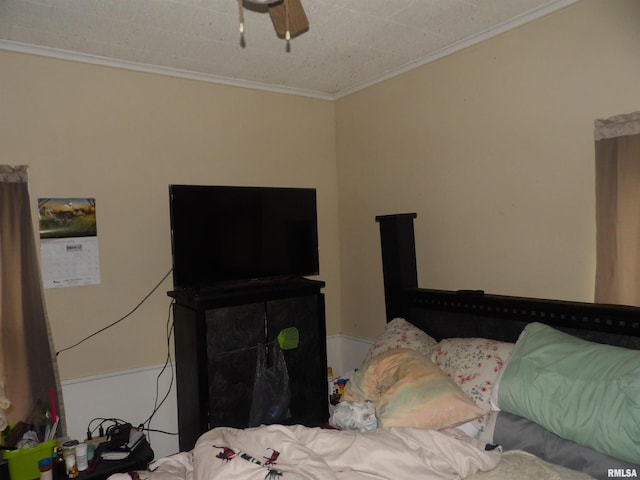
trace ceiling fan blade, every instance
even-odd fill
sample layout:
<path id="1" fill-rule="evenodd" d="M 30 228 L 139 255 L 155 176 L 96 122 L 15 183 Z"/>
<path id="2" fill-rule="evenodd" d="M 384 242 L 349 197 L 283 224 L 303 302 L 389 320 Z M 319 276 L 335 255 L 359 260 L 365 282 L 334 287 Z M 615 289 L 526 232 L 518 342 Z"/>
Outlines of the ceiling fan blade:
<path id="1" fill-rule="evenodd" d="M 288 16 L 290 37 L 293 38 L 309 30 L 309 22 L 300 0 L 283 0 L 269 5 L 269 10 L 270 16 L 278 37 L 285 38 L 287 29 L 287 9 L 288 11 Z"/>

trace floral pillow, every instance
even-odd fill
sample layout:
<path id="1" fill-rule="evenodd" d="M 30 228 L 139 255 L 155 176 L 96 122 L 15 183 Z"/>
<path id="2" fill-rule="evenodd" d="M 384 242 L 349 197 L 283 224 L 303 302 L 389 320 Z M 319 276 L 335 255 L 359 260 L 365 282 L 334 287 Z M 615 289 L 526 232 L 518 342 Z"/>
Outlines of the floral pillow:
<path id="1" fill-rule="evenodd" d="M 442 340 L 432 351 L 431 360 L 440 368 L 479 406 L 487 411 L 491 409 L 490 397 L 491 392 L 500 371 L 510 357 L 514 347 L 514 343 L 502 342 L 490 339 L 478 338 L 452 338 Z"/>
<path id="2" fill-rule="evenodd" d="M 399 348 L 410 349 L 421 353 L 429 357 L 437 343 L 437 341 L 418 328 L 403 318 L 396 318 L 387 324 L 384 332 L 370 348 L 365 356 L 363 363 L 386 351 Z"/>
<path id="3" fill-rule="evenodd" d="M 342 401 L 353 402 L 370 400 L 374 402 L 379 427 L 417 427 L 437 430 L 459 425 L 484 415 L 486 412 L 475 404 L 454 382 L 425 355 L 414 350 L 397 348 L 376 355 L 352 376 L 345 389 Z"/>

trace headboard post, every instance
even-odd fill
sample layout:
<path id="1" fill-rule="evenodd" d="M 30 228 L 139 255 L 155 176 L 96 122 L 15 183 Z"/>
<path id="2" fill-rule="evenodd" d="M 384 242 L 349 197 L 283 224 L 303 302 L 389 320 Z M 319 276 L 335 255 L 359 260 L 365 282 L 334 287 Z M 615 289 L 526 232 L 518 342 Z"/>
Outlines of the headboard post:
<path id="1" fill-rule="evenodd" d="M 388 321 L 398 316 L 402 316 L 402 303 L 400 298 L 403 290 L 410 288 L 417 288 L 418 284 L 416 262 L 416 253 L 413 221 L 417 217 L 417 213 L 408 213 L 404 214 L 384 215 L 376 217 L 380 230 L 386 311 Z"/>

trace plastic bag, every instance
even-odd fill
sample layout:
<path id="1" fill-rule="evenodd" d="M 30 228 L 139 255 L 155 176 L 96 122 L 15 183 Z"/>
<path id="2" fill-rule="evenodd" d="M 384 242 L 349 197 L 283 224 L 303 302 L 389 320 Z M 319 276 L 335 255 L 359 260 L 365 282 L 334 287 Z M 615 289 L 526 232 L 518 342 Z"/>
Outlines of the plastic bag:
<path id="1" fill-rule="evenodd" d="M 289 405 L 291 397 L 288 371 L 283 353 L 277 342 L 271 344 L 258 346 L 255 379 L 253 388 L 249 422 L 249 427 L 258 426 L 262 424 L 269 424 L 278 423 L 290 417 Z"/>

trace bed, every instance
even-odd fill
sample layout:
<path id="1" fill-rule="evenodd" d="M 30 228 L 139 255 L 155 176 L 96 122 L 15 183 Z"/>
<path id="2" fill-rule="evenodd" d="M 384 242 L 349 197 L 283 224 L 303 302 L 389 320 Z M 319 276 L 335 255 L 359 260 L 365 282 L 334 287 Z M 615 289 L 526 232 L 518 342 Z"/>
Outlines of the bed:
<path id="1" fill-rule="evenodd" d="M 374 342 L 358 370 L 351 376 L 327 426 L 314 428 L 297 425 L 267 425 L 246 429 L 217 427 L 202 435 L 193 450 L 154 461 L 149 470 L 111 476 L 112 480 L 122 478 L 203 480 L 217 477 L 232 480 L 274 479 L 355 480 L 420 478 L 488 480 L 517 479 L 543 479 L 632 478 L 640 475 L 640 308 L 490 295 L 480 291 L 444 291 L 418 288 L 413 224 L 416 214 L 377 216 L 380 228 L 387 323 L 384 333 Z"/>
<path id="2" fill-rule="evenodd" d="M 491 414 L 481 438 L 501 445 L 505 451 L 524 450 L 553 463 L 584 471 L 596 478 L 633 477 L 640 475 L 640 409 L 640 309 L 636 307 L 490 295 L 480 290 L 447 291 L 418 288 L 414 231 L 415 213 L 377 216 L 381 238 L 386 314 L 389 322 L 402 317 L 441 344 L 432 354 L 432 358 L 440 367 L 442 355 L 468 355 L 468 346 L 472 344 L 475 353 L 483 349 L 483 339 L 489 339 L 504 359 L 515 350 L 504 351 L 521 339 L 518 362 L 499 367 L 503 374 L 507 371 L 522 377 L 514 387 L 521 390 L 505 401 L 507 407 Z M 625 430 L 625 435 L 610 437 L 611 445 L 603 445 L 591 437 L 604 434 L 602 425 L 593 428 L 588 415 L 606 415 L 612 430 Z M 552 382 L 571 381 L 572 372 L 559 376 L 556 366 L 576 370 L 576 378 L 584 371 L 601 371 L 583 379 L 578 378 L 573 390 L 554 384 L 552 389 L 544 386 Z M 479 399 L 488 402 L 490 409 L 503 392 L 501 386 L 499 396 L 492 388 L 491 397 Z M 541 367 L 536 372 L 528 371 L 522 364 L 537 361 Z M 471 381 L 464 388 L 472 397 L 479 387 Z M 568 428 L 564 423 L 585 423 L 590 428 Z M 557 412 L 539 411 L 536 404 L 547 404 L 546 408 Z M 547 358 L 534 358 L 535 351 L 541 351 Z M 467 380 L 470 374 L 468 370 L 461 375 Z M 573 354 L 574 364 L 565 360 Z M 616 364 L 618 354 L 623 365 Z M 604 388 L 588 388 L 595 384 Z M 619 388 L 618 395 L 610 395 Z"/>

